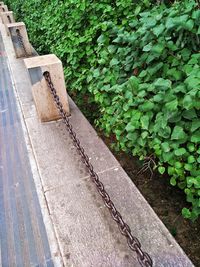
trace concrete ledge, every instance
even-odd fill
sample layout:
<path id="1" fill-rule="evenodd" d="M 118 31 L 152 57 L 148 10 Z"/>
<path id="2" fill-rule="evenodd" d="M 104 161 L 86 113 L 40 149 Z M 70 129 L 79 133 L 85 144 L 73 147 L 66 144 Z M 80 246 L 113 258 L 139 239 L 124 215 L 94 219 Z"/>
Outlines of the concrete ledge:
<path id="1" fill-rule="evenodd" d="M 23 62 L 14 58 L 10 39 L 5 36 L 4 40 L 9 52 L 9 60 L 20 103 L 40 176 L 44 195 L 54 227 L 65 266 L 86 267 L 92 266 L 97 267 L 139 267 L 135 254 L 130 251 L 125 240 L 120 234 L 107 209 L 104 205 L 94 185 L 91 181 L 63 125 L 60 121 L 42 124 L 37 117 L 31 93 L 31 85 Z M 141 241 L 143 249 L 150 254 L 153 259 L 155 267 L 192 267 L 193 265 L 163 224 L 113 156 L 71 99 L 70 103 L 71 113 L 71 121 L 86 151 L 91 157 L 91 161 L 117 207 L 131 228 L 134 235 Z"/>

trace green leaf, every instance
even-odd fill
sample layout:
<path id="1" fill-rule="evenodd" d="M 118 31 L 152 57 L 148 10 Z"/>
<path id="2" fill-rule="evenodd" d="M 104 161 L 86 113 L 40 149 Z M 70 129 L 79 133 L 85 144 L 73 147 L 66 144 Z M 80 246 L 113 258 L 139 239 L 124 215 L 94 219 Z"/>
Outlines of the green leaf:
<path id="1" fill-rule="evenodd" d="M 99 69 L 95 69 L 93 72 L 93 77 L 96 78 L 100 76 L 100 72 Z"/>
<path id="2" fill-rule="evenodd" d="M 116 51 L 116 46 L 112 45 L 108 46 L 108 51 L 110 54 L 114 54 Z"/>
<path id="3" fill-rule="evenodd" d="M 184 148 L 180 148 L 176 150 L 175 151 L 175 155 L 177 156 L 181 156 L 185 154 L 186 153 L 186 149 Z"/>
<path id="4" fill-rule="evenodd" d="M 190 171 L 193 169 L 193 165 L 191 164 L 186 163 L 184 166 L 185 170 Z"/>
<path id="5" fill-rule="evenodd" d="M 178 101 L 179 100 L 175 99 L 173 100 L 170 102 L 169 102 L 165 105 L 167 109 L 167 110 L 172 111 L 177 110 L 178 102 Z"/>
<path id="6" fill-rule="evenodd" d="M 162 129 L 159 129 L 158 134 L 160 136 L 167 139 L 170 137 L 171 132 L 171 128 L 168 126 L 167 125 L 164 129 L 160 128 Z"/>
<path id="7" fill-rule="evenodd" d="M 142 111 L 146 112 L 151 111 L 154 107 L 154 103 L 150 101 L 146 101 L 145 103 L 139 106 L 139 109 Z"/>
<path id="8" fill-rule="evenodd" d="M 147 45 L 143 47 L 143 51 L 148 52 L 152 49 L 152 44 L 150 43 L 148 44 Z"/>
<path id="9" fill-rule="evenodd" d="M 133 141 L 133 142 L 137 140 L 138 136 L 139 135 L 135 132 L 131 133 L 128 133 L 126 137 L 128 138 L 126 139 Z"/>
<path id="10" fill-rule="evenodd" d="M 128 82 L 130 85 L 133 91 L 133 92 L 138 90 L 139 86 L 139 81 L 137 77 L 133 76 L 129 78 Z"/>
<path id="11" fill-rule="evenodd" d="M 166 90 L 170 88 L 171 88 L 171 81 L 170 80 L 166 80 L 162 78 L 158 78 L 160 79 L 157 79 L 154 83 L 155 86 L 164 89 L 162 90 Z"/>
<path id="12" fill-rule="evenodd" d="M 195 148 L 195 145 L 192 143 L 187 143 L 187 147 L 189 151 L 190 152 L 194 152 Z"/>
<path id="13" fill-rule="evenodd" d="M 193 29 L 194 25 L 194 21 L 191 19 L 189 20 L 184 24 L 184 28 L 190 31 Z"/>
<path id="14" fill-rule="evenodd" d="M 151 51 L 157 54 L 161 54 L 163 51 L 165 47 L 165 45 L 160 43 L 157 44 L 152 46 L 152 47 Z"/>
<path id="15" fill-rule="evenodd" d="M 187 119 L 190 120 L 195 119 L 193 118 L 197 118 L 197 115 L 195 109 L 191 109 L 189 110 L 183 111 L 182 116 Z"/>
<path id="16" fill-rule="evenodd" d="M 185 208 L 182 209 L 182 214 L 184 218 L 189 219 L 191 217 L 191 213 L 189 209 Z"/>
<path id="17" fill-rule="evenodd" d="M 168 142 L 165 142 L 161 144 L 161 146 L 164 152 L 169 152 L 170 151 L 170 147 Z"/>
<path id="18" fill-rule="evenodd" d="M 161 173 L 159 174 L 164 174 L 165 170 L 165 167 L 161 166 L 158 168 L 158 171 Z"/>
<path id="19" fill-rule="evenodd" d="M 175 126 L 172 133 L 171 138 L 171 140 L 177 140 L 186 138 L 187 136 L 182 127 L 178 126 Z"/>
<path id="20" fill-rule="evenodd" d="M 102 44 L 106 42 L 107 38 L 103 33 L 102 36 L 101 34 L 97 40 L 98 43 Z"/>
<path id="21" fill-rule="evenodd" d="M 190 95 L 186 95 L 183 100 L 183 107 L 188 110 L 192 108 L 193 106 L 193 100 L 191 96 Z"/>
<path id="22" fill-rule="evenodd" d="M 172 177 L 170 180 L 170 184 L 173 186 L 175 186 L 177 182 L 175 177 Z"/>
<path id="23" fill-rule="evenodd" d="M 144 139 L 148 136 L 148 132 L 146 131 L 144 131 L 144 133 L 143 131 L 141 135 L 142 139 Z"/>
<path id="24" fill-rule="evenodd" d="M 193 120 L 192 122 L 191 131 L 192 132 L 196 131 L 199 127 L 200 129 L 200 121 L 198 118 L 197 120 Z"/>
<path id="25" fill-rule="evenodd" d="M 132 122 L 129 122 L 125 128 L 125 130 L 128 132 L 136 130 L 135 129 L 135 125 L 132 124 Z"/>
<path id="26" fill-rule="evenodd" d="M 159 25 L 155 27 L 153 27 L 153 30 L 152 28 L 154 34 L 158 37 L 162 32 L 163 34 L 163 32 L 165 28 L 166 27 L 162 24 Z"/>
<path id="27" fill-rule="evenodd" d="M 133 96 L 133 93 L 127 90 L 125 93 L 125 98 L 129 100 L 132 100 Z"/>
<path id="28" fill-rule="evenodd" d="M 118 59 L 114 58 L 113 58 L 110 63 L 110 65 L 111 67 L 119 64 L 119 63 Z"/>
<path id="29" fill-rule="evenodd" d="M 182 169 L 183 164 L 182 163 L 177 161 L 176 163 L 175 161 L 175 168 L 178 169 Z"/>
<path id="30" fill-rule="evenodd" d="M 191 142 L 198 143 L 200 143 L 200 131 L 196 131 L 192 136 L 191 138 Z"/>
<path id="31" fill-rule="evenodd" d="M 145 115 L 140 118 L 141 124 L 142 129 L 144 129 L 148 130 L 149 124 L 149 116 Z"/>
<path id="32" fill-rule="evenodd" d="M 195 162 L 196 161 L 194 157 L 194 155 L 193 157 L 192 155 L 188 157 L 188 163 L 190 164 Z"/>

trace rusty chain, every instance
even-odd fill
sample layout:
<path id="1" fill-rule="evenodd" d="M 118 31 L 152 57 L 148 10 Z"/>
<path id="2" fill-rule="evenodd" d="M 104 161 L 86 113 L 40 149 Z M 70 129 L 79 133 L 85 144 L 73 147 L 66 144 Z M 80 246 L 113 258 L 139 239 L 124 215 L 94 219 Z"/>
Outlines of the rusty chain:
<path id="1" fill-rule="evenodd" d="M 94 182 L 100 195 L 101 195 L 106 206 L 110 212 L 113 219 L 118 225 L 120 231 L 122 235 L 126 237 L 128 245 L 132 251 L 136 252 L 138 261 L 142 267 L 152 267 L 153 263 L 151 257 L 147 253 L 142 250 L 141 245 L 138 239 L 132 235 L 130 227 L 125 223 L 121 215 L 110 198 L 103 184 L 100 180 L 98 174 L 94 171 L 94 167 L 90 162 L 89 158 L 81 144 L 67 116 L 59 97 L 55 88 L 52 82 L 51 77 L 49 72 L 44 72 L 43 74 L 54 100 L 57 107 L 64 123 L 69 133 L 71 138 L 81 157 L 83 162 L 88 170 L 93 182 Z"/>
<path id="2" fill-rule="evenodd" d="M 16 29 L 16 33 L 17 35 L 18 41 L 21 47 L 24 51 L 24 54 L 27 58 L 28 54 L 25 47 L 23 40 L 23 38 L 21 34 L 19 29 Z"/>

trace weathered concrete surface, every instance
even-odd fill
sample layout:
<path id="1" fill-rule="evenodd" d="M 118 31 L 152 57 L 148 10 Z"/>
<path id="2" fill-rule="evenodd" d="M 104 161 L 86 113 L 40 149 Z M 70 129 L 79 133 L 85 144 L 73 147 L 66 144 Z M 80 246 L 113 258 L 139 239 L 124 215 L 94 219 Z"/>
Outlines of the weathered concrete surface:
<path id="1" fill-rule="evenodd" d="M 60 114 L 54 103 L 52 96 L 44 76 L 42 73 L 49 72 L 51 77 L 52 82 L 57 89 L 56 90 L 61 102 L 63 103 L 63 108 L 67 115 L 69 115 L 69 109 L 68 98 L 65 83 L 62 62 L 55 55 L 51 54 L 52 55 L 38 56 L 32 57 L 24 60 L 25 65 L 28 71 L 32 86 L 32 93 L 34 100 L 37 112 L 39 119 L 43 122 L 47 122 L 56 120 L 61 118 Z M 45 102 L 43 101 L 45 98 Z"/>
<path id="2" fill-rule="evenodd" d="M 8 29 L 7 24 L 12 23 L 16 22 L 15 21 L 13 14 L 13 12 L 11 11 L 7 11 L 9 12 L 1 12 L 1 19 L 5 27 L 7 34 L 8 35 L 10 34 Z"/>
<path id="3" fill-rule="evenodd" d="M 104 205 L 80 160 L 79 156 L 73 146 L 61 122 L 56 122 L 41 124 L 38 120 L 31 95 L 31 87 L 22 62 L 11 57 L 10 62 L 18 94 L 34 152 L 51 218 L 54 225 L 61 252 L 64 260 L 65 266 L 86 267 L 90 266 L 99 267 L 128 267 L 130 266 L 139 267 L 135 254 L 129 250 L 125 240 L 119 233 L 117 226 L 112 220 L 109 213 Z M 193 265 L 159 219 L 135 186 L 130 180 L 117 161 L 100 139 L 87 121 L 72 101 L 70 101 L 71 115 L 71 121 L 86 151 L 91 157 L 91 161 L 95 167 L 117 207 L 131 228 L 134 235 L 138 237 L 142 244 L 143 249 L 149 253 L 153 259 L 155 267 L 191 267 Z M 19 74 L 24 78 L 22 83 L 20 83 Z M 9 49 L 9 40 L 7 44 Z"/>
<path id="4" fill-rule="evenodd" d="M 25 55 L 32 56 L 32 47 L 29 41 L 27 32 L 25 24 L 22 22 L 16 22 L 18 23 L 13 23 L 7 24 L 8 30 L 11 37 L 15 53 L 17 58 L 27 57 Z M 22 39 L 24 47 L 20 44 L 18 35 L 17 31 L 19 31 L 19 33 Z"/>
<path id="5" fill-rule="evenodd" d="M 0 121 L 4 124 L 0 123 L 0 183 L 0 207 L 0 266 L 6 267 L 25 266 L 63 266 L 61 257 L 54 231 L 49 214 L 40 178 L 27 131 L 19 103 L 15 90 L 13 81 L 11 80 L 10 73 L 11 69 L 8 70 L 7 61 L 7 55 L 2 45 L 1 39 L 0 46 L 1 53 L 0 55 L 1 83 L 2 87 L 0 91 L 1 99 L 1 105 L 7 106 L 7 111 L 2 115 L 0 106 Z M 8 38 L 6 36 L 5 29 L 0 22 L 0 31 L 4 37 L 4 43 L 8 49 L 10 43 L 7 45 Z M 51 254 L 49 248 L 49 242 L 51 247 Z M 48 232 L 48 240 L 46 232 Z M 8 162 L 6 165 L 6 158 Z M 4 204 L 6 208 L 4 211 Z"/>

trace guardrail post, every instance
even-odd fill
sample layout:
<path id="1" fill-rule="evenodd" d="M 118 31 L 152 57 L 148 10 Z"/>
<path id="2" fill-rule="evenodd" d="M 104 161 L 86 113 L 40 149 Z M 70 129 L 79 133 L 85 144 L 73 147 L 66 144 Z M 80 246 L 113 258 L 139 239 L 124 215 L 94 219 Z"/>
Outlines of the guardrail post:
<path id="1" fill-rule="evenodd" d="M 8 8 L 7 5 L 1 4 L 0 7 L 0 13 L 3 12 L 8 12 Z M 2 1 L 1 3 L 3 3 Z"/>
<path id="2" fill-rule="evenodd" d="M 9 30 L 7 24 L 10 24 L 15 22 L 14 15 L 13 17 L 13 12 L 11 11 L 7 11 L 9 12 L 1 12 L 1 17 L 2 21 L 5 26 L 7 34 L 10 35 Z"/>
<path id="3" fill-rule="evenodd" d="M 52 81 L 65 111 L 68 115 L 70 114 L 67 94 L 65 84 L 63 71 L 62 62 L 53 54 L 49 54 L 51 55 L 39 56 L 35 57 L 26 59 L 24 59 L 25 64 L 29 74 L 32 85 L 32 92 L 34 100 L 39 118 L 42 122 L 46 122 L 56 120 L 61 118 L 56 107 L 52 96 L 48 87 L 45 79 L 43 73 L 47 71 L 50 73 Z"/>
<path id="4" fill-rule="evenodd" d="M 33 50 L 28 38 L 28 37 L 25 24 L 23 22 L 19 22 L 17 23 L 12 23 L 7 25 L 11 37 L 15 52 L 17 58 L 32 56 L 33 52 Z"/>

